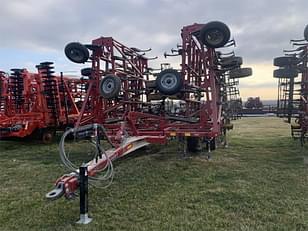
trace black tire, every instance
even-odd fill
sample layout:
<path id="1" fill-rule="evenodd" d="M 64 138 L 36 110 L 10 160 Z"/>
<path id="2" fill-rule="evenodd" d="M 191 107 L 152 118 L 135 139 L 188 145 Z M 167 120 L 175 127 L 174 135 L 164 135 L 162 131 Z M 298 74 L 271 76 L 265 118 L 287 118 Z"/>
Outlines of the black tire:
<path id="1" fill-rule="evenodd" d="M 217 48 L 222 47 L 229 41 L 230 37 L 230 31 L 227 25 L 221 22 L 217 21 L 213 21 L 204 25 L 200 32 L 200 39 L 199 37 L 200 42 L 208 47 L 213 48 Z"/>
<path id="2" fill-rule="evenodd" d="M 183 80 L 180 73 L 177 71 L 173 69 L 165 69 L 159 73 L 156 79 L 156 84 L 158 91 L 164 95 L 173 95 L 177 93 L 182 89 L 183 85 Z"/>
<path id="3" fill-rule="evenodd" d="M 197 137 L 187 137 L 187 151 L 190 152 L 195 153 L 199 151 L 199 140 L 201 140 Z"/>
<path id="4" fill-rule="evenodd" d="M 247 77 L 252 75 L 252 68 L 239 68 L 231 70 L 230 70 L 229 74 L 229 78 L 242 78 Z"/>
<path id="5" fill-rule="evenodd" d="M 296 65 L 299 63 L 299 59 L 295 57 L 291 56 L 281 56 L 283 57 L 278 57 L 274 58 L 274 66 L 283 67 L 285 66 Z"/>
<path id="6" fill-rule="evenodd" d="M 282 69 L 278 69 L 274 70 L 273 75 L 276 78 L 293 78 L 298 76 L 298 71 L 296 69 L 292 68 L 280 68 Z"/>
<path id="7" fill-rule="evenodd" d="M 307 42 L 308 40 L 308 25 L 306 25 L 304 32 L 304 37 Z"/>
<path id="8" fill-rule="evenodd" d="M 220 63 L 222 67 L 228 67 L 237 66 L 241 66 L 243 64 L 243 60 L 242 57 L 237 56 L 233 56 L 235 57 L 223 58 L 221 59 Z"/>
<path id="9" fill-rule="evenodd" d="M 42 129 L 41 134 L 41 140 L 43 144 L 51 144 L 53 142 L 56 132 L 55 134 L 55 130 L 51 129 L 47 129 L 46 127 L 46 129 Z"/>
<path id="10" fill-rule="evenodd" d="M 100 94 L 103 98 L 110 99 L 112 99 L 117 98 L 120 92 L 121 88 L 121 82 L 120 78 L 114 75 L 108 75 L 104 77 L 100 82 L 99 88 Z"/>
<path id="11" fill-rule="evenodd" d="M 165 69 L 159 73 L 156 79 L 156 84 L 158 91 L 164 95 L 173 95 L 177 93 L 182 89 L 183 85 L 183 80 L 181 75 L 177 70 L 171 69 Z"/>
<path id="12" fill-rule="evenodd" d="M 230 66 L 226 67 L 222 66 L 222 69 L 225 70 L 225 69 L 230 70 L 238 69 L 241 67 L 237 65 L 232 65 L 234 66 Z"/>
<path id="13" fill-rule="evenodd" d="M 83 45 L 80 43 L 76 42 L 72 42 L 72 43 L 67 44 L 64 50 L 65 52 L 66 57 L 71 61 L 77 63 L 85 63 L 89 58 L 89 52 L 87 48 Z"/>
<path id="14" fill-rule="evenodd" d="M 84 68 L 82 69 L 81 70 L 81 75 L 83 76 L 87 76 L 87 77 L 91 76 L 92 72 L 92 68 Z"/>

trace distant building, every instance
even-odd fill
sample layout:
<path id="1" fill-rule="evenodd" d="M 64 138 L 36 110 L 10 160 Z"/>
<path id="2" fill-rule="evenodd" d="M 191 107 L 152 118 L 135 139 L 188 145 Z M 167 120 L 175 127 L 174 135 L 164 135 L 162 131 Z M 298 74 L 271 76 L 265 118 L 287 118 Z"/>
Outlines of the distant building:
<path id="1" fill-rule="evenodd" d="M 263 104 L 261 100 L 260 101 L 260 97 L 249 97 L 245 103 L 245 105 L 244 103 L 245 108 L 250 109 L 261 109 L 263 108 Z"/>

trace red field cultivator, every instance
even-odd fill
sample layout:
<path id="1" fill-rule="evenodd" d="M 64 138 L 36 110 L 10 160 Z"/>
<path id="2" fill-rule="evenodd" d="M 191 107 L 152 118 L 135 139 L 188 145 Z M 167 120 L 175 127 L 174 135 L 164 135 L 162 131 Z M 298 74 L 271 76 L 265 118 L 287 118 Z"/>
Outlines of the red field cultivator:
<path id="1" fill-rule="evenodd" d="M 291 123 L 291 133 L 293 138 L 300 138 L 302 144 L 304 143 L 307 136 L 308 126 L 308 67 L 307 69 L 308 59 L 307 57 L 308 53 L 308 27 L 307 25 L 304 34 L 305 39 L 295 40 L 291 40 L 292 45 L 297 48 L 290 50 L 284 50 L 285 56 L 274 58 L 274 65 L 280 68 L 274 71 L 274 77 L 278 79 L 278 89 L 277 116 L 286 118 L 286 122 Z"/>
<path id="2" fill-rule="evenodd" d="M 82 84 L 80 80 L 69 79 L 62 76 L 58 77 L 54 75 L 52 63 L 46 62 L 37 66 L 39 73 L 31 73 L 24 69 L 12 69 L 11 75 L 1 79 L 2 86 L 0 91 L 4 94 L 1 98 L 1 105 L 0 130 L 0 138 L 17 137 L 39 136 L 45 143 L 50 142 L 56 130 L 62 129 L 63 130 L 68 127 L 73 126 L 79 115 L 79 110 L 76 105 L 76 101 L 82 95 L 78 95 L 78 86 Z"/>
<path id="3" fill-rule="evenodd" d="M 180 69 L 173 69 L 168 64 L 163 65 L 159 73 L 149 66 L 149 61 L 154 58 L 146 58 L 146 53 L 151 50 L 143 50 L 136 48 L 130 48 L 110 37 L 101 37 L 92 41 L 92 44 L 86 45 L 74 42 L 67 45 L 65 49 L 66 56 L 75 63 L 83 63 L 90 62 L 93 66 L 81 70 L 82 75 L 89 77 L 87 90 L 76 126 L 64 133 L 60 143 L 60 152 L 63 163 L 72 173 L 64 176 L 57 180 L 55 189 L 45 196 L 50 199 L 56 199 L 64 195 L 70 199 L 79 187 L 81 191 L 81 223 L 87 223 L 85 197 L 87 177 L 91 180 L 112 180 L 112 161 L 133 151 L 152 143 L 166 144 L 169 139 L 177 139 L 182 147 L 183 157 L 187 157 L 187 152 L 193 152 L 205 150 L 210 158 L 210 151 L 215 149 L 219 137 L 224 135 L 230 121 L 224 112 L 230 98 L 238 95 L 236 78 L 251 76 L 252 72 L 251 68 L 240 68 L 242 59 L 231 54 L 227 55 L 217 51 L 216 48 L 234 46 L 234 40 L 229 41 L 230 37 L 229 28 L 224 24 L 216 21 L 205 24 L 195 24 L 183 27 L 181 31 L 182 43 L 170 54 L 165 53 L 165 57 L 170 56 L 179 56 L 181 60 Z M 90 138 L 92 146 L 95 146 L 94 159 L 79 169 L 68 158 L 65 148 L 65 138 L 70 134 L 75 136 L 76 140 Z M 110 144 L 111 148 L 105 151 L 101 144 L 103 137 Z M 101 178 L 96 178 L 96 174 L 106 170 L 106 174 Z M 225 89 L 231 89 L 228 93 Z"/>

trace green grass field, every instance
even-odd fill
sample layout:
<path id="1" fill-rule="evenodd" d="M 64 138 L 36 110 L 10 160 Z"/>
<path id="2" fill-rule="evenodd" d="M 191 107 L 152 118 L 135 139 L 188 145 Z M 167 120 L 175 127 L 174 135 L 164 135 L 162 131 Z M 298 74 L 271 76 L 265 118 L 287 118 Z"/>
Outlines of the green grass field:
<path id="1" fill-rule="evenodd" d="M 209 162 L 197 156 L 187 160 L 180 160 L 174 144 L 166 145 L 161 150 L 157 145 L 146 151 L 140 151 L 115 163 L 115 178 L 113 184 L 105 190 L 90 187 L 89 204 L 90 215 L 95 219 L 87 226 L 74 224 L 79 215 L 79 199 L 68 201 L 63 199 L 51 202 L 44 199 L 45 193 L 52 189 L 52 183 L 60 176 L 66 172 L 61 166 L 56 143 L 48 146 L 40 144 L 0 141 L 0 183 L 0 231 L 11 230 L 169 230 L 232 230 L 237 231 L 260 230 L 308 230 L 308 167 L 304 165 L 303 158 L 304 153 L 297 140 L 293 140 L 290 136 L 289 126 L 276 118 L 244 118 L 235 122 L 235 127 L 229 137 L 230 144 L 228 149 L 221 148 L 214 152 L 213 159 Z"/>

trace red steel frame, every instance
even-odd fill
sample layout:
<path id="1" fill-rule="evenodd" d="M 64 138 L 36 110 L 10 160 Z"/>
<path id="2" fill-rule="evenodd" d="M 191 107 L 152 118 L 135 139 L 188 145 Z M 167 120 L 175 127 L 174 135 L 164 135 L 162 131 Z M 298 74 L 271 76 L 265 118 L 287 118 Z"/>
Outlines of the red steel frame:
<path id="1" fill-rule="evenodd" d="M 125 130 L 132 136 L 146 136 L 157 137 L 151 139 L 151 142 L 165 143 L 168 136 L 193 136 L 209 138 L 217 137 L 221 131 L 221 101 L 219 79 L 215 70 L 215 64 L 216 54 L 214 49 L 208 48 L 198 42 L 194 34 L 200 30 L 204 24 L 193 24 L 182 29 L 182 53 L 181 75 L 184 80 L 184 95 L 180 99 L 186 103 L 186 111 L 176 115 L 188 118 L 195 117 L 199 122 L 193 123 L 178 121 L 174 121 L 167 118 L 163 112 L 155 115 L 149 112 L 152 104 L 148 99 L 149 93 L 146 91 L 145 84 L 149 79 L 148 70 L 148 60 L 133 49 L 127 47 L 110 37 L 102 37 L 92 41 L 92 75 L 89 81 L 89 88 L 76 126 L 92 123 L 96 123 L 103 124 L 109 132 L 109 135 L 114 138 L 121 127 L 121 122 L 126 121 Z M 101 97 L 98 88 L 101 78 L 107 74 L 113 74 L 121 78 L 122 86 L 122 90 L 117 100 L 108 100 Z M 193 96 L 196 90 L 203 94 L 203 98 Z M 109 123 L 113 121 L 119 121 L 119 123 Z M 93 108 L 90 111 L 86 108 Z"/>
<path id="2" fill-rule="evenodd" d="M 144 101 L 144 97 L 141 92 L 144 88 L 144 79 L 150 78 L 145 73 L 147 70 L 147 59 L 139 55 L 138 53 L 109 37 L 106 38 L 102 37 L 93 41 L 92 44 L 100 49 L 94 49 L 92 57 L 92 76 L 89 81 L 89 85 L 77 124 L 77 126 L 94 122 L 108 123 L 108 120 L 112 120 L 116 119 L 120 120 L 124 120 L 124 117 L 128 112 L 141 110 L 140 105 Z M 121 78 L 123 89 L 120 101 L 110 100 L 106 100 L 100 97 L 99 89 L 98 87 L 102 76 L 107 74 L 115 74 Z M 125 56 L 127 59 L 123 60 L 117 55 Z M 128 90 L 129 86 L 131 90 Z"/>

